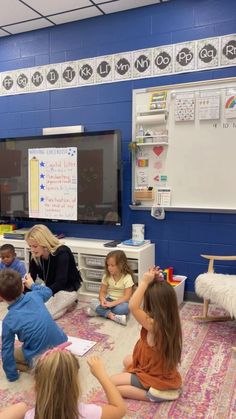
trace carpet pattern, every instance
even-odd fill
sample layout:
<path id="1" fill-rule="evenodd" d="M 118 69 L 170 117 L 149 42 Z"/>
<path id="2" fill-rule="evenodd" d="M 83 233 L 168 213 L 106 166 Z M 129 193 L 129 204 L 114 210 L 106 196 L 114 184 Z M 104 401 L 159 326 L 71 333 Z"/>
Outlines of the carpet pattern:
<path id="1" fill-rule="evenodd" d="M 236 417 L 236 353 L 233 353 L 231 347 L 236 345 L 236 322 L 201 323 L 192 320 L 192 316 L 201 314 L 202 305 L 187 303 L 181 308 L 181 316 L 184 341 L 182 359 L 180 370 L 183 380 L 183 393 L 177 401 L 157 404 L 156 403 L 127 400 L 127 419 L 139 419 L 143 417 L 147 419 L 167 418 L 196 419 L 232 419 Z M 96 317 L 88 318 L 84 313 L 87 302 L 79 302 L 78 308 L 57 321 L 67 334 L 97 341 L 97 344 L 84 357 L 80 358 L 81 368 L 81 382 L 85 401 L 101 404 L 105 401 L 104 393 L 93 376 L 89 374 L 86 359 L 87 355 L 94 353 L 102 356 L 109 374 L 113 374 L 122 370 L 122 360 L 125 355 L 132 352 L 133 346 L 139 335 L 139 328 L 134 319 L 130 317 L 127 327 L 120 326 L 111 321 Z M 1 369 L 0 374 L 0 408 L 17 401 L 26 401 L 31 407 L 34 403 L 33 382 L 32 376 L 23 373 L 17 382 L 9 383 Z M 210 311 L 222 316 L 222 310 L 212 306 Z"/>

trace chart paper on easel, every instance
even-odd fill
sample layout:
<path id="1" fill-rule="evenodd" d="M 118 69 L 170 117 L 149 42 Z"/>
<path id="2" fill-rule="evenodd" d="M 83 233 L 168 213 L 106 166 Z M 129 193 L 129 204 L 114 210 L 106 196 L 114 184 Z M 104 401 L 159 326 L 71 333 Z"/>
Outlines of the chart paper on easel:
<path id="1" fill-rule="evenodd" d="M 77 147 L 55 148 L 28 149 L 28 178 L 29 216 L 32 217 L 55 219 L 77 220 Z"/>

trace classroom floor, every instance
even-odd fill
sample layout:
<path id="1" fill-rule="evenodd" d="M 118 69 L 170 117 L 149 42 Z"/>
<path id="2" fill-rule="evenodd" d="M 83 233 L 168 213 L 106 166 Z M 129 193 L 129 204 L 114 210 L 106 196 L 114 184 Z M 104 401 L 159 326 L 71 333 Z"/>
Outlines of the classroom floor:
<path id="1" fill-rule="evenodd" d="M 180 369 L 183 380 L 183 391 L 179 399 L 174 402 L 156 403 L 127 400 L 127 410 L 126 419 L 140 419 L 144 417 L 148 419 L 170 418 L 199 419 L 211 418 L 218 419 L 236 417 L 236 356 L 230 348 L 236 343 L 236 321 L 221 323 L 200 323 L 192 320 L 192 316 L 200 314 L 202 307 L 199 303 L 183 303 L 181 310 L 181 316 L 184 339 L 182 361 Z M 76 309 L 57 321 L 68 335 L 96 341 L 96 345 L 80 359 L 81 367 L 81 372 L 80 376 L 84 398 L 87 402 L 103 403 L 105 399 L 104 393 L 93 376 L 89 372 L 86 360 L 90 354 L 96 354 L 102 357 L 109 375 L 122 371 L 122 360 L 127 353 L 131 353 L 134 345 L 139 335 L 139 326 L 131 315 L 126 327 L 98 317 L 88 318 L 83 310 L 88 306 L 87 300 L 80 300 Z M 2 368 L 0 374 L 0 408 L 17 401 L 22 400 L 26 401 L 30 406 L 34 404 L 33 379 L 31 375 L 22 373 L 19 381 L 10 384 L 6 379 Z M 0 320 L 4 315 L 7 309 L 5 303 L 0 303 Z M 218 315 L 223 311 L 213 306 L 212 310 Z"/>

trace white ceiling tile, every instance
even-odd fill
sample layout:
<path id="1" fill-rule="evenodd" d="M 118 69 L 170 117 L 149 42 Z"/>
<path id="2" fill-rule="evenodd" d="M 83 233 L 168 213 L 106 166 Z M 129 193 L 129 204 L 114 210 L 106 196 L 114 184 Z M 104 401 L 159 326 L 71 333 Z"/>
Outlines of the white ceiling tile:
<path id="1" fill-rule="evenodd" d="M 113 13 L 131 9 L 145 6 L 149 5 L 158 4 L 160 3 L 160 0 L 150 0 L 146 1 L 140 0 L 116 0 L 118 1 L 107 3 L 103 4 L 105 5 L 100 4 L 99 7 L 106 13 Z"/>
<path id="2" fill-rule="evenodd" d="M 49 21 L 40 17 L 40 15 L 47 16 L 56 24 L 60 24 L 89 18 L 99 16 L 103 13 L 98 10 L 100 9 L 106 14 L 113 13 L 153 4 L 158 4 L 161 0 L 25 0 L 22 4 L 20 0 L 0 0 L 1 11 L 0 16 L 0 36 L 6 36 L 5 32 L 1 30 L 1 27 L 13 34 L 28 31 L 39 29 L 46 27 L 52 26 Z M 21 23 L 28 20 L 29 22 Z M 163 0 L 161 1 L 171 1 L 169 0 Z M 80 10 L 75 10 L 80 8 Z"/>
<path id="3" fill-rule="evenodd" d="M 45 16 L 62 12 L 75 9 L 82 7 L 90 6 L 93 4 L 88 0 L 35 0 L 24 0 L 24 2 Z"/>
<path id="4" fill-rule="evenodd" d="M 0 3 L 1 8 L 0 17 L 0 26 L 8 25 L 12 23 L 20 22 L 26 20 L 37 18 L 39 17 L 39 15 L 17 0 L 1 0 Z"/>
<path id="5" fill-rule="evenodd" d="M 76 11 L 70 12 L 52 16 L 50 16 L 50 20 L 55 23 L 57 24 L 61 24 L 65 23 L 84 19 L 92 17 L 99 16 L 102 14 L 96 7 L 93 7 L 89 8 L 83 9 Z"/>
<path id="6" fill-rule="evenodd" d="M 6 36 L 10 35 L 4 31 L 0 29 L 0 37 Z"/>
<path id="7" fill-rule="evenodd" d="M 98 5 L 108 2 L 111 2 L 112 0 L 93 0 L 93 4 L 94 2 L 97 6 Z M 114 0 L 112 1 L 116 2 L 118 0 Z M 129 1 L 130 0 L 127 0 L 127 4 Z M 145 3 L 145 0 L 144 1 Z"/>
<path id="8" fill-rule="evenodd" d="M 51 26 L 55 26 L 54 25 L 50 23 L 50 22 L 43 18 L 35 20 L 9 26 L 8 28 L 6 25 L 5 29 L 9 31 L 11 34 L 15 34 L 19 33 L 26 32 L 33 30 L 40 29 Z"/>

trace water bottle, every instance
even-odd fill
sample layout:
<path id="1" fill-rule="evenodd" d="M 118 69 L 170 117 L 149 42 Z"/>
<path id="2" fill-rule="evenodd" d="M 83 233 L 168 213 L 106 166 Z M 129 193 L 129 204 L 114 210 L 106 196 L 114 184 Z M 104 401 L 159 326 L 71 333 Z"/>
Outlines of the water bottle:
<path id="1" fill-rule="evenodd" d="M 139 143 L 143 143 L 144 141 L 144 137 L 143 139 L 144 135 L 144 130 L 142 126 L 140 126 L 139 129 L 137 139 L 138 144 Z"/>

